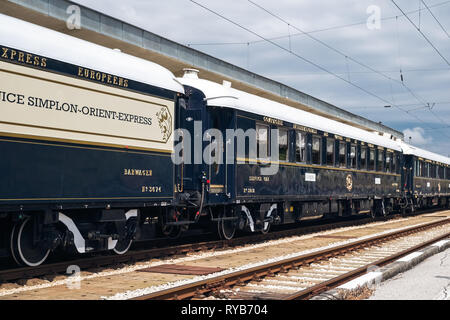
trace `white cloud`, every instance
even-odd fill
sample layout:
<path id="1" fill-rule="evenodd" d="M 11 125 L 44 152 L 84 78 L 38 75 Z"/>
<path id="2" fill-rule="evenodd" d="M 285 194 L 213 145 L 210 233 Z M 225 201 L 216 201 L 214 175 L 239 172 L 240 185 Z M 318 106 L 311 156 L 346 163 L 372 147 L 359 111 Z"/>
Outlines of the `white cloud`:
<path id="1" fill-rule="evenodd" d="M 450 139 L 450 129 L 432 130 L 423 132 L 421 128 L 433 128 L 444 127 L 443 123 L 450 123 L 450 114 L 447 105 L 439 104 L 433 109 L 434 115 L 427 109 L 418 110 L 416 105 L 450 100 L 448 87 L 449 67 L 390 1 L 356 0 L 335 1 L 253 0 L 257 3 L 305 31 L 318 30 L 347 25 L 351 26 L 330 29 L 326 31 L 312 33 L 315 37 L 376 70 L 391 71 L 386 74 L 396 81 L 391 81 L 340 55 L 303 35 L 294 36 L 298 31 L 282 22 L 246 1 L 237 0 L 221 1 L 196 0 L 199 2 L 265 37 L 292 36 L 275 41 L 286 48 L 292 47 L 294 52 L 333 72 L 338 73 L 347 78 L 350 71 L 350 81 L 384 99 L 376 98 L 265 42 L 246 44 L 259 38 L 220 18 L 187 0 L 149 1 L 145 0 L 113 1 L 107 0 L 74 0 L 78 2 L 182 44 L 227 43 L 243 43 L 230 45 L 192 45 L 193 48 L 283 83 L 332 104 L 399 130 L 407 128 L 405 135 L 412 136 L 412 143 L 419 144 L 435 143 L 428 148 L 445 145 Z M 421 18 L 421 27 L 446 58 L 450 60 L 450 41 L 443 41 L 445 34 L 422 5 Z M 369 16 L 365 10 L 371 5 L 381 6 L 381 30 L 369 30 L 365 24 Z M 429 7 L 444 25 L 450 19 L 450 3 L 437 0 Z M 420 6 L 414 1 L 399 0 L 398 4 L 406 12 L 417 10 Z M 384 109 L 385 104 L 402 105 L 402 109 L 396 108 Z M 403 71 L 404 83 L 413 94 L 400 82 L 400 67 Z M 419 16 L 416 12 L 409 17 L 418 24 Z"/>
<path id="2" fill-rule="evenodd" d="M 419 127 L 416 127 L 412 129 L 405 129 L 403 132 L 405 136 L 405 141 L 408 142 L 410 141 L 413 145 L 422 146 L 430 144 L 433 140 L 432 137 L 427 137 L 423 128 Z"/>

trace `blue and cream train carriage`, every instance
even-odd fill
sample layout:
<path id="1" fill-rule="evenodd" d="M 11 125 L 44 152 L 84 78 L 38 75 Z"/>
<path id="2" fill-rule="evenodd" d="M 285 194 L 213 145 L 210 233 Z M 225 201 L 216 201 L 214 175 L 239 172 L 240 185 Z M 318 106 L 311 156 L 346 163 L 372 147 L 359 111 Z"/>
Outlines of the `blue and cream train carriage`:
<path id="1" fill-rule="evenodd" d="M 174 197 L 174 167 L 171 159 L 175 113 L 179 97 L 185 91 L 169 71 L 156 64 L 9 17 L 0 14 L 0 47 L 0 167 L 2 174 L 0 181 L 0 222 L 3 254 L 10 251 L 17 263 L 33 266 L 43 262 L 51 250 L 61 246 L 74 247 L 79 253 L 110 249 L 123 254 L 136 234 L 136 226 L 141 214 L 172 204 Z"/>
<path id="2" fill-rule="evenodd" d="M 328 215 L 345 216 L 359 214 L 386 215 L 395 210 L 411 210 L 421 206 L 448 205 L 450 193 L 450 159 L 423 151 L 385 136 L 369 132 L 231 88 L 229 82 L 223 85 L 200 79 L 195 71 L 189 69 L 184 77 L 176 79 L 171 72 L 156 64 L 15 19 L 0 15 L 0 138 L 0 256 L 10 256 L 20 265 L 38 266 L 55 250 L 69 250 L 81 253 L 110 250 L 118 254 L 126 253 L 132 242 L 160 237 L 175 237 L 192 228 L 214 230 L 224 239 L 231 239 L 238 230 L 266 233 L 273 224 L 292 223 Z"/>
<path id="3" fill-rule="evenodd" d="M 256 134 L 257 154 L 249 158 L 250 151 L 247 146 L 245 153 L 239 155 L 235 147 L 233 151 L 235 156 L 232 163 L 214 164 L 205 170 L 211 182 L 209 199 L 218 215 L 232 205 L 234 212 L 230 214 L 245 219 L 239 225 L 248 225 L 251 230 L 265 231 L 273 223 L 288 223 L 335 214 L 341 216 L 364 213 L 377 214 L 387 214 L 402 202 L 401 177 L 402 152 L 399 143 L 388 138 L 231 88 L 227 83 L 222 85 L 198 78 L 195 71 L 189 71 L 180 81 L 185 85 L 188 102 L 187 119 L 202 119 L 206 129 L 217 128 L 227 140 L 222 147 L 225 154 L 229 147 L 237 146 L 238 141 L 232 141 L 225 133 L 230 129 L 246 131 L 253 128 Z M 275 163 L 276 173 L 263 175 L 262 170 Z M 278 130 L 278 141 L 273 143 L 270 132 L 273 128 Z M 270 159 L 270 153 L 276 151 L 276 160 Z"/>
<path id="4" fill-rule="evenodd" d="M 402 143 L 402 148 L 404 159 L 404 186 L 405 196 L 412 208 L 419 208 L 433 206 L 441 206 L 448 205 L 450 190 L 450 162 L 448 158 L 408 144 Z"/>

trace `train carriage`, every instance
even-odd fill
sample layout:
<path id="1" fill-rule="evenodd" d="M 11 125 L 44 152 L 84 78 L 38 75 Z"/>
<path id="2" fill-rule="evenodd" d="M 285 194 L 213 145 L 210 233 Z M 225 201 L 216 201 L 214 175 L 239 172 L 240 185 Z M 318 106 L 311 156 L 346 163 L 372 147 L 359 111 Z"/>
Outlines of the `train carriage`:
<path id="1" fill-rule="evenodd" d="M 270 223 L 285 223 L 320 217 L 330 214 L 342 216 L 362 213 L 387 214 L 400 204 L 401 198 L 401 186 L 400 165 L 402 160 L 400 147 L 394 140 L 259 97 L 233 89 L 226 83 L 222 85 L 198 78 L 196 71 L 188 70 L 185 76 L 179 79 L 186 87 L 187 96 L 195 96 L 196 104 L 188 103 L 203 114 L 196 117 L 204 120 L 205 127 L 202 132 L 208 141 L 207 129 L 218 128 L 224 140 L 222 151 L 224 160 L 231 147 L 234 155 L 233 163 L 217 163 L 198 169 L 207 172 L 211 184 L 208 195 L 208 203 L 220 213 L 226 210 L 221 204 L 236 211 L 235 215 L 244 217 L 245 221 L 238 224 L 247 226 L 253 231 L 267 231 Z M 226 136 L 229 129 L 254 132 L 257 152 L 250 156 L 250 147 L 246 147 L 245 154 L 239 154 L 236 147 L 239 143 L 238 138 Z M 275 174 L 263 174 L 271 166 L 276 166 Z M 278 129 L 278 137 L 271 140 L 271 129 Z M 275 157 L 270 157 L 271 152 L 276 153 Z"/>
<path id="2" fill-rule="evenodd" d="M 79 253 L 109 249 L 121 254 L 127 250 L 136 231 L 136 219 L 149 208 L 172 204 L 174 199 L 174 166 L 172 162 L 174 119 L 178 96 L 185 91 L 168 70 L 153 63 L 0 14 L 0 47 L 0 169 L 2 173 L 0 181 L 0 220 L 3 254 L 10 248 L 13 257 L 20 264 L 34 266 L 44 261 L 51 249 L 61 245 L 74 246 Z"/>
<path id="3" fill-rule="evenodd" d="M 231 239 L 238 230 L 267 233 L 273 224 L 293 223 L 325 216 L 345 216 L 362 214 L 387 215 L 394 210 L 449 204 L 450 186 L 450 159 L 408 145 L 389 136 L 367 131 L 232 88 L 230 83 L 220 84 L 198 78 L 197 70 L 187 69 L 184 77 L 176 79 L 172 73 L 159 65 L 0 14 L 1 25 L 9 27 L 0 29 L 0 197 L 0 256 L 11 256 L 19 265 L 36 266 L 45 261 L 50 252 L 57 249 L 82 253 L 110 250 L 118 254 L 126 253 L 133 241 L 177 237 L 189 229 L 212 230 L 224 239 Z"/>
<path id="4" fill-rule="evenodd" d="M 401 145 L 405 160 L 404 171 L 404 190 L 409 202 L 409 206 L 412 210 L 421 208 L 437 206 L 448 206 L 450 198 L 450 159 L 444 156 L 437 154 L 428 151 L 402 142 Z"/>

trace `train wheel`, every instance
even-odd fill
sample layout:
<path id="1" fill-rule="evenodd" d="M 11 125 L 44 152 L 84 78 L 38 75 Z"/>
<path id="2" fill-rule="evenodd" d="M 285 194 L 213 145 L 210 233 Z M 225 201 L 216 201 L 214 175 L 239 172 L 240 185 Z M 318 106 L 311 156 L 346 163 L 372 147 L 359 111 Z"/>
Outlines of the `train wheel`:
<path id="1" fill-rule="evenodd" d="M 263 222 L 263 226 L 261 230 L 262 235 L 263 234 L 267 234 L 270 231 L 271 223 L 269 222 Z"/>
<path id="2" fill-rule="evenodd" d="M 125 254 L 129 250 L 130 246 L 131 248 L 132 240 L 128 240 L 124 239 L 117 242 L 116 246 L 114 247 L 113 252 L 119 255 Z"/>
<path id="3" fill-rule="evenodd" d="M 114 249 L 113 248 L 113 252 L 119 255 L 125 254 L 129 249 L 130 248 L 133 241 L 133 238 L 136 232 L 137 224 L 137 220 L 135 217 L 131 217 L 133 218 L 128 219 L 125 226 L 125 238 L 118 241 Z"/>
<path id="4" fill-rule="evenodd" d="M 385 206 L 384 200 L 382 200 L 381 203 L 381 212 L 384 218 L 385 217 L 388 215 L 388 211 Z"/>
<path id="5" fill-rule="evenodd" d="M 376 209 L 373 205 L 372 208 L 370 210 L 370 216 L 373 220 L 374 218 L 375 220 L 377 211 Z"/>
<path id="6" fill-rule="evenodd" d="M 176 239 L 180 237 L 182 232 L 182 228 L 178 226 L 166 226 L 166 225 L 161 227 L 161 231 L 163 235 L 171 239 Z"/>
<path id="7" fill-rule="evenodd" d="M 220 239 L 227 240 L 229 240 L 233 238 L 236 232 L 236 221 L 234 220 L 221 220 L 217 223 L 218 227 L 218 232 Z M 221 218 L 224 218 L 233 217 L 233 214 L 228 214 L 224 212 L 224 213 L 221 214 Z"/>
<path id="8" fill-rule="evenodd" d="M 22 265 L 33 267 L 41 265 L 47 258 L 50 253 L 50 249 L 44 247 L 38 243 L 36 245 L 34 242 L 34 226 L 32 218 L 28 218 L 20 222 L 15 225 L 11 234 L 11 252 L 13 257 L 17 264 Z"/>

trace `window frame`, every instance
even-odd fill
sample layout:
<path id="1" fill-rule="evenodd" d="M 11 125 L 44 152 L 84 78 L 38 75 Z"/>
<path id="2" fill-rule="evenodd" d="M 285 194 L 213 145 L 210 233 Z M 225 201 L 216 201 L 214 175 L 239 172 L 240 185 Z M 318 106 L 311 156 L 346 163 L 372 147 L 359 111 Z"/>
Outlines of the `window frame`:
<path id="1" fill-rule="evenodd" d="M 384 165 L 385 159 L 384 150 L 377 149 L 376 164 L 376 170 L 374 171 L 380 172 L 384 172 Z M 380 161 L 380 155 L 381 157 L 381 164 Z"/>
<path id="2" fill-rule="evenodd" d="M 295 162 L 298 163 L 306 163 L 307 161 L 307 134 L 304 132 L 299 130 L 295 130 L 296 135 L 295 136 Z M 299 155 L 302 156 L 302 148 L 301 144 L 298 143 L 301 142 L 301 139 L 299 139 L 299 136 L 303 137 L 303 159 L 302 161 L 298 161 L 297 154 L 298 154 L 297 151 L 298 149 L 300 151 Z"/>
<path id="3" fill-rule="evenodd" d="M 320 136 L 318 135 L 312 135 L 311 140 L 311 164 L 317 165 L 321 165 L 322 163 L 322 140 Z M 319 150 L 314 151 L 314 141 L 316 138 L 319 142 L 318 144 L 319 146 Z M 314 162 L 314 152 L 318 152 L 318 159 L 319 163 Z"/>
<path id="4" fill-rule="evenodd" d="M 325 164 L 328 166 L 335 166 L 336 158 L 335 142 L 336 140 L 334 138 L 328 137 L 326 139 L 325 162 Z M 331 157 L 332 162 L 330 165 L 328 157 L 329 156 L 328 147 L 330 142 L 333 149 L 332 150 L 332 159 Z"/>
<path id="5" fill-rule="evenodd" d="M 256 156 L 258 160 L 266 160 L 271 157 L 270 156 L 270 125 L 264 123 L 258 122 L 256 122 L 256 127 L 255 125 L 256 133 L 256 141 L 257 145 Z M 266 141 L 266 157 L 264 158 L 260 156 L 260 146 L 259 131 L 258 127 L 263 127 L 267 128 Z"/>
<path id="6" fill-rule="evenodd" d="M 286 128 L 278 128 L 278 152 L 279 150 L 278 159 L 280 161 L 289 162 L 289 130 Z M 281 132 L 284 132 L 286 136 L 286 151 L 285 155 L 286 157 L 285 159 L 281 159 L 281 142 L 280 144 L 281 136 Z"/>
<path id="7" fill-rule="evenodd" d="M 357 169 L 358 163 L 358 147 L 356 143 L 350 143 L 350 151 L 349 156 L 350 164 L 350 168 L 355 169 Z M 355 150 L 354 155 L 354 157 L 352 157 L 352 148 L 356 149 Z"/>
<path id="8" fill-rule="evenodd" d="M 394 153 L 389 151 L 386 151 L 385 154 L 385 160 L 384 164 L 385 172 L 390 173 L 392 173 L 392 163 L 394 155 Z M 389 157 L 389 161 L 388 163 L 388 159 Z"/>
<path id="9" fill-rule="evenodd" d="M 338 166 L 341 168 L 347 168 L 347 142 L 343 141 L 339 141 L 338 159 Z M 344 148 L 344 152 L 343 156 L 344 156 L 343 162 L 341 162 L 341 149 L 342 145 Z"/>
<path id="10" fill-rule="evenodd" d="M 368 170 L 368 152 L 369 148 L 366 146 L 361 145 L 360 152 L 360 170 Z M 364 155 L 364 160 L 365 164 L 363 167 L 362 163 L 363 157 L 363 153 Z"/>
<path id="11" fill-rule="evenodd" d="M 371 147 L 369 147 L 368 150 L 368 170 L 371 171 L 376 171 L 376 149 Z M 373 154 L 373 160 L 371 158 L 372 152 Z M 373 165 L 371 162 L 373 161 Z"/>

